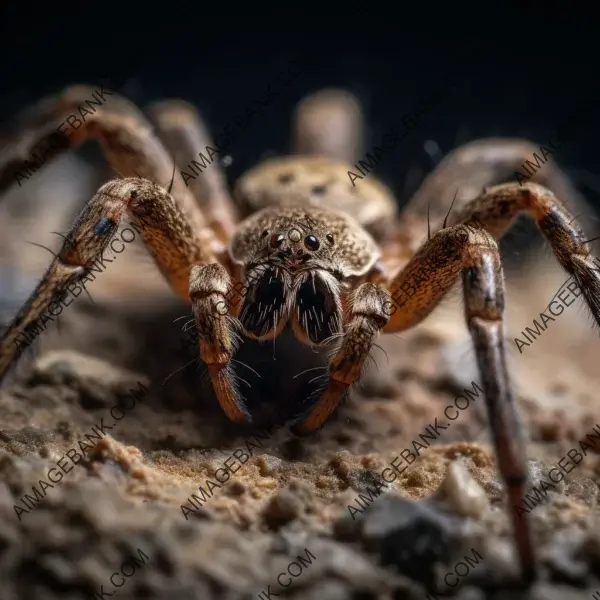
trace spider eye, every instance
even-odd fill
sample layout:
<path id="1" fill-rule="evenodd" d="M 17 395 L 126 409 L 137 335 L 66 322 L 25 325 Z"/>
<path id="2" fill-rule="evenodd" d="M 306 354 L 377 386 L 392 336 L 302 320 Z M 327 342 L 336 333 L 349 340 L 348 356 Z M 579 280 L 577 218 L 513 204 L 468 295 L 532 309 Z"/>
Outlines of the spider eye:
<path id="1" fill-rule="evenodd" d="M 269 233 L 269 231 L 268 230 L 264 230 L 261 234 L 261 238 L 265 238 Z"/>
<path id="2" fill-rule="evenodd" d="M 313 235 L 309 235 L 304 239 L 304 244 L 306 248 L 312 251 L 316 251 L 320 247 L 320 243 L 318 239 L 314 236 Z"/>
<path id="3" fill-rule="evenodd" d="M 271 248 L 276 248 L 280 246 L 284 241 L 284 239 L 285 239 L 283 234 L 279 233 L 280 234 L 273 234 L 270 239 L 269 244 Z"/>
<path id="4" fill-rule="evenodd" d="M 106 236 L 111 230 L 115 224 L 112 220 L 105 217 L 102 217 L 96 224 L 94 229 L 94 233 L 99 236 Z"/>
<path id="5" fill-rule="evenodd" d="M 326 235 L 326 239 L 329 244 L 329 245 L 333 246 L 334 244 L 334 238 L 332 234 L 331 233 L 327 233 Z"/>

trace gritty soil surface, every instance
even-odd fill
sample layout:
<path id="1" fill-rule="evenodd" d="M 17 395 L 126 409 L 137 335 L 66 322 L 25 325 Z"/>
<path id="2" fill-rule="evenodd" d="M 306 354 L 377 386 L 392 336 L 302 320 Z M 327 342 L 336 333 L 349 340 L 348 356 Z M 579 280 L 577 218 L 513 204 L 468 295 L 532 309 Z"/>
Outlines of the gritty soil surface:
<path id="1" fill-rule="evenodd" d="M 491 448 L 483 395 L 475 396 L 451 423 L 443 410 L 479 380 L 457 293 L 421 326 L 397 336 L 382 336 L 362 384 L 318 433 L 300 439 L 286 425 L 322 381 L 324 358 L 286 338 L 265 344 L 245 343 L 234 366 L 256 422 L 251 426 L 234 426 L 226 420 L 208 385 L 205 371 L 182 341 L 182 328 L 189 320 L 190 308 L 172 299 L 153 271 L 153 293 L 141 283 L 150 259 L 121 255 L 89 288 L 93 303 L 82 295 L 42 337 L 33 356 L 25 357 L 0 392 L 0 597 L 4 600 L 102 597 L 225 600 L 277 597 L 301 599 L 423 599 L 436 592 L 471 600 L 485 598 L 584 599 L 600 586 L 600 519 L 596 504 L 600 474 L 600 454 L 592 449 L 530 514 L 540 565 L 540 578 L 529 590 L 520 587 L 505 494 Z M 537 482 L 600 421 L 599 373 L 600 344 L 579 304 L 571 306 L 521 355 L 512 341 L 547 304 L 566 277 L 556 269 L 547 269 L 540 285 L 531 291 L 538 272 L 508 277 L 509 360 L 520 416 L 525 429 L 531 482 Z M 389 485 L 379 486 L 382 471 L 438 420 L 437 435 L 419 451 L 420 456 Z M 58 475 L 57 461 L 68 471 L 57 484 Z"/>

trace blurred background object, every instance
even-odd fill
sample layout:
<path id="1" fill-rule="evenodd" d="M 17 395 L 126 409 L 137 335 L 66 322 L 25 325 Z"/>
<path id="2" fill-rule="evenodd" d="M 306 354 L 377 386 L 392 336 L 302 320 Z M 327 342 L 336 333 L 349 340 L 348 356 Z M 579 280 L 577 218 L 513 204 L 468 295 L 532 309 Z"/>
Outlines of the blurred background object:
<path id="1" fill-rule="evenodd" d="M 338 9 L 312 15 L 278 13 L 248 16 L 233 8 L 223 15 L 209 15 L 207 7 L 194 3 L 164 11 L 159 7 L 130 5 L 78 18 L 73 14 L 71 23 L 51 7 L 37 7 L 33 13 L 15 4 L 7 8 L 0 25 L 4 47 L 0 69 L 0 115 L 10 120 L 30 103 L 73 83 L 97 84 L 103 81 L 141 106 L 166 98 L 179 98 L 197 105 L 214 135 L 237 115 L 242 115 L 292 61 L 307 66 L 236 139 L 229 151 L 233 161 L 227 171 L 230 182 L 267 155 L 288 152 L 291 143 L 290 118 L 299 100 L 309 93 L 325 88 L 350 91 L 360 101 L 367 126 L 363 147 L 370 149 L 420 97 L 441 89 L 440 103 L 376 170 L 385 183 L 399 191 L 402 203 L 416 188 L 420 177 L 413 177 L 407 186 L 408 173 L 416 168 L 422 178 L 439 158 L 429 150 L 433 141 L 444 155 L 461 143 L 484 137 L 526 138 L 542 144 L 555 132 L 557 126 L 573 116 L 578 134 L 554 158 L 571 173 L 596 205 L 600 202 L 600 179 L 594 154 L 600 127 L 594 113 L 600 93 L 597 76 L 598 57 L 594 24 L 566 6 L 554 9 L 523 2 L 515 9 L 507 2 L 490 2 L 478 21 L 481 5 L 467 2 L 456 6 L 403 5 L 401 14 L 389 9 L 369 7 Z M 310 135 L 322 135 L 327 127 L 317 118 Z M 356 119 L 358 109 L 349 102 L 348 120 Z M 444 85 L 459 84 L 451 93 L 444 94 Z M 332 142 L 341 147 L 348 144 L 342 139 Z"/>

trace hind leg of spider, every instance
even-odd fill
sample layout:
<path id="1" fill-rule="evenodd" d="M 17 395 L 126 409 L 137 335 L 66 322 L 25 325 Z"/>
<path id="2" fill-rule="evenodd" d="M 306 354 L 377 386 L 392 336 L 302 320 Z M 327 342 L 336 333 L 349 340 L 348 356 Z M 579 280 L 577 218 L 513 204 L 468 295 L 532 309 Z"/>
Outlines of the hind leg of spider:
<path id="1" fill-rule="evenodd" d="M 558 197 L 569 200 L 572 209 L 579 213 L 593 214 L 593 209 L 572 183 L 567 175 L 552 159 L 556 150 L 561 147 L 571 133 L 570 127 L 563 127 L 561 133 L 551 138 L 553 146 L 548 148 L 544 158 L 540 156 L 540 146 L 525 139 L 507 139 L 499 138 L 483 139 L 465 144 L 450 152 L 424 180 L 402 212 L 403 217 L 425 221 L 429 213 L 433 229 L 439 228 L 453 201 L 453 213 L 448 221 L 452 224 L 457 223 L 456 214 L 461 211 L 465 204 L 480 195 L 482 190 L 511 180 L 518 183 L 519 177 L 523 183 L 523 177 L 529 183 L 537 183 L 549 189 Z M 525 178 L 522 173 L 530 173 Z"/>
<path id="2" fill-rule="evenodd" d="M 352 164 L 362 157 L 362 152 L 364 132 L 364 119 L 360 103 L 356 97 L 348 91 L 340 89 L 322 89 L 303 98 L 298 104 L 294 113 L 292 153 L 302 155 L 318 155 L 325 156 Z"/>
<path id="3" fill-rule="evenodd" d="M 241 397 L 231 365 L 231 360 L 234 349 L 234 342 L 237 337 L 234 327 L 235 320 L 229 314 L 230 307 L 235 315 L 238 311 L 236 303 L 230 300 L 235 295 L 230 275 L 222 265 L 214 263 L 206 265 L 193 267 L 190 274 L 190 294 L 200 346 L 200 358 L 206 365 L 219 403 L 229 420 L 235 423 L 250 423 L 252 419 Z"/>
<path id="4" fill-rule="evenodd" d="M 142 111 L 129 101 L 115 93 L 102 88 L 98 90 L 89 86 L 77 85 L 66 88 L 58 94 L 44 98 L 33 105 L 16 123 L 15 128 L 6 135 L 0 150 L 0 193 L 16 182 L 21 187 L 40 169 L 66 151 L 73 149 L 92 139 L 99 141 L 109 164 L 121 176 L 146 178 L 163 186 L 171 185 L 169 190 L 200 236 L 209 231 L 201 208 L 179 173 L 175 177 L 173 161 Z M 206 242 L 212 244 L 217 253 L 225 246 L 212 232 Z"/>
<path id="5" fill-rule="evenodd" d="M 69 296 L 79 296 L 86 281 L 94 281 L 96 272 L 101 272 L 106 262 L 113 262 L 102 255 L 109 245 L 114 252 L 119 252 L 112 238 L 127 213 L 133 218 L 132 227 L 138 232 L 162 273 L 176 292 L 189 302 L 189 274 L 193 265 L 217 262 L 211 246 L 203 241 L 210 237 L 210 230 L 202 238 L 168 192 L 153 182 L 138 178 L 129 178 L 109 182 L 102 186 L 82 211 L 41 281 L 0 338 L 0 381 L 25 348 L 45 329 L 46 323 L 62 312 Z"/>
<path id="6" fill-rule="evenodd" d="M 218 234 L 222 242 L 227 244 L 232 236 L 239 220 L 238 211 L 231 197 L 220 162 L 224 157 L 226 140 L 219 145 L 215 144 L 210 134 L 208 127 L 199 114 L 195 107 L 186 102 L 177 100 L 165 100 L 154 104 L 148 109 L 151 119 L 156 125 L 156 130 L 164 144 L 174 158 L 181 173 L 185 173 L 186 183 L 195 195 L 196 199 L 212 230 Z M 196 173 L 199 166 L 201 173 Z"/>
<path id="7" fill-rule="evenodd" d="M 388 321 L 390 300 L 389 294 L 384 288 L 368 282 L 359 286 L 349 300 L 348 316 L 344 325 L 341 344 L 329 364 L 329 376 L 327 386 L 320 398 L 303 419 L 292 428 L 299 434 L 305 435 L 320 427 L 334 411 L 350 386 L 359 379 L 365 360 L 371 351 L 376 336 Z"/>

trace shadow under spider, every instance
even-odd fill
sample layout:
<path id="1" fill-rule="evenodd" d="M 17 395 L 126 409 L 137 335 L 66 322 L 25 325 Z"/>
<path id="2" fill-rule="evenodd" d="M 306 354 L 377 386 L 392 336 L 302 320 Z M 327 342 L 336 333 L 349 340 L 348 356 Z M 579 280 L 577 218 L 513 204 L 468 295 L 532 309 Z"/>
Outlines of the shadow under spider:
<path id="1" fill-rule="evenodd" d="M 147 350 L 138 369 L 143 368 L 152 378 L 156 388 L 171 408 L 189 408 L 204 415 L 228 436 L 250 435 L 261 430 L 281 427 L 300 417 L 316 401 L 327 380 L 327 357 L 331 350 L 330 345 L 316 351 L 298 341 L 290 331 L 285 331 L 274 340 L 259 342 L 242 336 L 231 363 L 241 392 L 253 419 L 250 425 L 237 425 L 228 421 L 216 399 L 205 365 L 198 357 L 197 335 L 191 313 L 184 308 L 163 313 L 158 319 L 156 315 L 149 317 L 146 325 L 135 325 L 136 332 L 144 331 L 145 339 L 143 345 Z M 177 398 L 177 389 L 185 390 L 185 396 L 193 398 L 192 405 L 185 399 Z"/>

